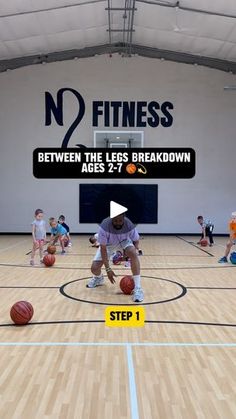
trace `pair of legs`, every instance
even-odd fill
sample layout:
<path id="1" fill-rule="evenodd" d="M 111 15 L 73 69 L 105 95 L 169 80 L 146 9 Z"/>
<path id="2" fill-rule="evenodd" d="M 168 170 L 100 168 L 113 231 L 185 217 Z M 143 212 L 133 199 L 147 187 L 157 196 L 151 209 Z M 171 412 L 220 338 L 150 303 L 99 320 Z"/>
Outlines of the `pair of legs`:
<path id="1" fill-rule="evenodd" d="M 234 239 L 230 238 L 228 242 L 226 243 L 226 247 L 225 254 L 219 261 L 220 263 L 225 262 L 229 261 L 227 259 L 227 258 L 233 245 L 235 245 L 236 243 L 236 239 Z"/>
<path id="2" fill-rule="evenodd" d="M 205 230 L 206 232 L 206 236 L 209 237 L 209 241 L 211 246 L 214 244 L 213 235 L 213 231 L 214 227 L 212 224 L 211 226 L 207 226 Z M 202 232 L 201 239 L 205 238 L 204 237 L 203 233 Z"/>
<path id="3" fill-rule="evenodd" d="M 235 244 L 235 241 L 234 241 L 230 239 L 227 243 L 226 246 L 225 257 L 227 258 L 233 245 Z"/>
<path id="4" fill-rule="evenodd" d="M 132 296 L 134 302 L 142 302 L 144 298 L 143 291 L 141 287 L 140 264 L 138 256 L 136 252 L 136 248 L 134 246 L 131 241 L 127 246 L 122 249 L 125 251 L 125 255 L 130 259 L 131 269 L 133 276 L 135 286 L 133 293 L 133 298 Z M 100 249 L 98 249 L 95 259 L 92 263 L 91 270 L 93 274 L 93 278 L 89 282 L 87 285 L 88 288 L 93 288 L 99 285 L 103 285 L 104 279 L 101 270 L 103 263 L 101 256 Z M 108 256 L 110 256 L 109 253 L 108 251 Z"/>
<path id="5" fill-rule="evenodd" d="M 63 253 L 65 253 L 64 244 L 66 236 L 67 235 L 63 235 L 61 236 L 54 236 L 56 237 L 52 240 L 52 244 L 55 245 L 59 239 L 59 241 L 61 246 L 62 252 Z"/>
<path id="6" fill-rule="evenodd" d="M 71 245 L 72 245 L 70 236 L 69 231 L 66 236 L 68 240 L 68 246 L 71 247 Z"/>
<path id="7" fill-rule="evenodd" d="M 32 248 L 30 264 L 33 265 L 34 265 L 34 262 L 35 254 L 37 250 L 38 249 L 39 249 L 40 261 L 41 262 L 42 262 L 43 256 L 43 252 L 44 240 L 37 240 L 37 241 L 33 243 L 33 248 Z"/>
<path id="8" fill-rule="evenodd" d="M 140 264 L 139 259 L 136 253 L 136 250 L 134 246 L 127 246 L 129 247 L 125 248 L 125 257 L 129 258 L 131 263 L 131 269 L 133 276 L 140 275 Z M 102 261 L 95 261 L 95 259 L 92 263 L 91 270 L 94 276 L 100 276 L 101 274 L 101 270 L 103 263 Z"/>

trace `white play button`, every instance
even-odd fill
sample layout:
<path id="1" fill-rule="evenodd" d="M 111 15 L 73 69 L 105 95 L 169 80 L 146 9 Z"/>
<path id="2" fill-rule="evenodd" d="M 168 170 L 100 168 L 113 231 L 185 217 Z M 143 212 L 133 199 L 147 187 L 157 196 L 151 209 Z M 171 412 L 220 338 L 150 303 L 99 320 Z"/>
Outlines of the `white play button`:
<path id="1" fill-rule="evenodd" d="M 119 215 L 124 213 L 125 212 L 129 210 L 125 207 L 113 201 L 110 201 L 110 218 L 113 218 Z"/>

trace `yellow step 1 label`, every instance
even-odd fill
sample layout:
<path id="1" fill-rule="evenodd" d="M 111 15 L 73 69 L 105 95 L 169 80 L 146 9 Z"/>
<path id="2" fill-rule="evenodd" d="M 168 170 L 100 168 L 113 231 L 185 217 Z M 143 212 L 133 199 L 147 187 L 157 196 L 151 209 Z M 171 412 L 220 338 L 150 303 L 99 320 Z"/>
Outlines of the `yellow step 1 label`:
<path id="1" fill-rule="evenodd" d="M 105 309 L 105 325 L 111 327 L 143 327 L 145 322 L 145 311 L 143 307 L 139 306 L 110 306 Z"/>

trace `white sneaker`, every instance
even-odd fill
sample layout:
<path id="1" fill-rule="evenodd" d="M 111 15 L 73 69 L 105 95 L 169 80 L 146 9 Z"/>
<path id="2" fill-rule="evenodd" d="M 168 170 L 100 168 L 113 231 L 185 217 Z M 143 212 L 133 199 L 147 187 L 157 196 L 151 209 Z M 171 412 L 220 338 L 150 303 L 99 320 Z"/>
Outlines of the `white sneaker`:
<path id="1" fill-rule="evenodd" d="M 100 277 L 95 277 L 91 278 L 87 285 L 85 286 L 89 288 L 94 288 L 100 285 L 103 285 L 104 283 L 104 279 L 103 275 Z"/>
<path id="2" fill-rule="evenodd" d="M 68 244 L 68 247 L 72 247 L 72 243 L 70 241 Z"/>
<path id="3" fill-rule="evenodd" d="M 133 301 L 136 302 L 142 302 L 144 298 L 144 294 L 142 288 L 136 288 L 135 290 L 134 288 L 133 295 Z"/>

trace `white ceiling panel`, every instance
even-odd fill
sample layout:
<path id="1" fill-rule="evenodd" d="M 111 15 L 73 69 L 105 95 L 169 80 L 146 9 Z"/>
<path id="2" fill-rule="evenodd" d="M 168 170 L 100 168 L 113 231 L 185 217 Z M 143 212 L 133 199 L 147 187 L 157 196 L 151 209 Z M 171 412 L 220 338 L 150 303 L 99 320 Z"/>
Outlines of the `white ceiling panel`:
<path id="1" fill-rule="evenodd" d="M 211 12 L 222 13 L 231 14 L 236 16 L 236 1 L 234 0 L 180 0 L 180 3 L 179 1 L 181 7 L 192 8 L 199 10 L 205 10 Z"/>
<path id="2" fill-rule="evenodd" d="M 127 28 L 129 20 L 129 11 L 117 10 L 111 10 L 109 22 L 108 1 L 92 0 L 0 0 L 0 60 L 38 55 L 104 45 L 120 43 L 128 42 L 127 33 L 122 31 L 123 27 Z M 236 62 L 236 0 L 182 0 L 178 2 L 179 7 L 171 7 L 177 4 L 176 0 L 152 0 L 153 4 L 146 3 L 140 0 L 135 2 L 135 8 L 133 26 L 132 43 L 137 45 L 199 56 L 216 58 Z M 125 6 L 125 0 L 110 0 L 109 5 L 114 8 Z M 110 24 L 111 31 L 110 38 L 108 30 Z"/>
<path id="3" fill-rule="evenodd" d="M 160 29 L 170 30 L 170 31 L 174 29 L 175 24 L 176 8 L 167 8 L 159 7 L 154 5 L 146 4 L 137 4 L 137 11 L 135 14 L 134 24 L 140 27 Z"/>
<path id="4" fill-rule="evenodd" d="M 144 29 L 144 36 L 138 35 L 140 36 L 135 35 L 134 42 L 144 46 L 143 38 L 147 39 L 151 47 L 155 48 L 164 49 L 192 54 L 200 55 L 204 55 L 214 57 L 217 52 L 222 46 L 224 42 L 217 40 L 210 40 L 203 38 L 197 38 L 192 36 L 188 36 L 182 33 L 177 33 L 162 31 L 156 31 L 152 29 Z M 137 34 L 139 33 L 138 29 L 136 33 Z"/>
<path id="5" fill-rule="evenodd" d="M 218 54 L 220 59 L 231 61 L 232 61 L 236 62 L 236 45 L 233 43 L 229 42 L 225 42 Z"/>

